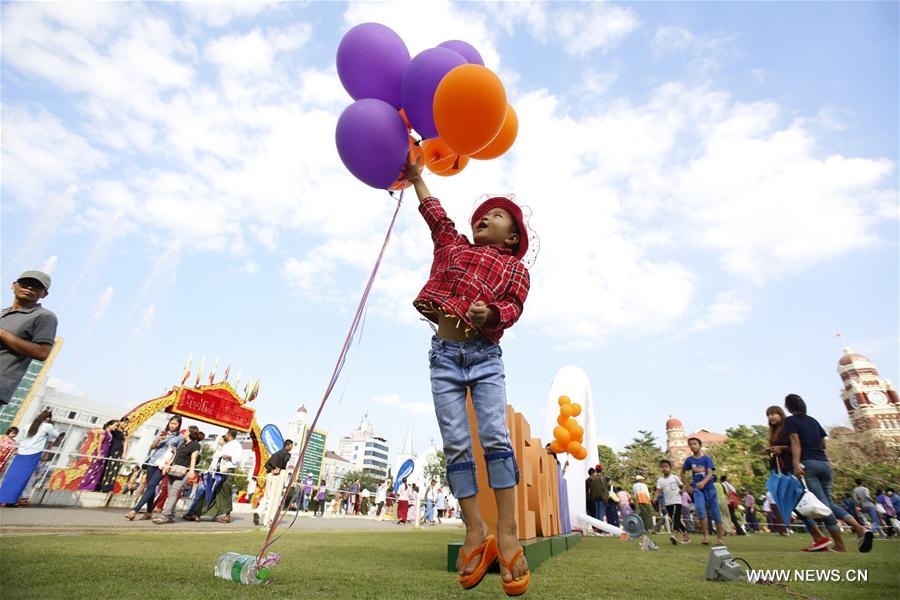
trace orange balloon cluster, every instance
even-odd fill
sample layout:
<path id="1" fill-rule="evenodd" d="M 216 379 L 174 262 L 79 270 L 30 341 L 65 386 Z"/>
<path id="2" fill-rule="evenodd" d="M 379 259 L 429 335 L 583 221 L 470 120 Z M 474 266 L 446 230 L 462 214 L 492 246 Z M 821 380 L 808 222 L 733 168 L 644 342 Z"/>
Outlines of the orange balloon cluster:
<path id="1" fill-rule="evenodd" d="M 580 415 L 582 411 L 581 405 L 571 402 L 568 396 L 562 395 L 558 400 L 560 411 L 557 420 L 558 426 L 553 429 L 554 440 L 550 444 L 551 451 L 557 454 L 568 452 L 575 460 L 584 460 L 587 456 L 587 451 L 582 444 L 584 434 L 584 430 L 574 418 Z"/>

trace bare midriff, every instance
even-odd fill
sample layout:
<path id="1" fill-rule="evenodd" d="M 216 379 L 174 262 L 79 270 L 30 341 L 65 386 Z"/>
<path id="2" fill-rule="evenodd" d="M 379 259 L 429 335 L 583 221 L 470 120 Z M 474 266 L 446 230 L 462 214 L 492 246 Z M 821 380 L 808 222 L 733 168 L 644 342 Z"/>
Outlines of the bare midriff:
<path id="1" fill-rule="evenodd" d="M 439 338 L 455 341 L 467 341 L 477 339 L 481 337 L 480 333 L 476 330 L 472 329 L 455 316 L 449 316 L 439 313 L 438 316 L 438 329 L 437 334 Z"/>

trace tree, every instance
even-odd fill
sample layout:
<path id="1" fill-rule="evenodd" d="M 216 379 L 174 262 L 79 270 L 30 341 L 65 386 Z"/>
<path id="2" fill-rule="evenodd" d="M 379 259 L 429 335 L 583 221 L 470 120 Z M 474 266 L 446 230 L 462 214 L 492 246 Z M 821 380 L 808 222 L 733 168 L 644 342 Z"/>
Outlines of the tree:
<path id="1" fill-rule="evenodd" d="M 769 459 L 764 450 L 768 445 L 768 427 L 759 425 L 739 425 L 726 430 L 726 441 L 709 449 L 708 453 L 715 463 L 717 476 L 727 475 L 730 482 L 738 489 L 749 488 L 758 494 L 765 490 L 765 483 L 769 473 Z"/>
<path id="2" fill-rule="evenodd" d="M 426 481 L 433 479 L 437 480 L 440 484 L 440 485 L 445 487 L 448 485 L 446 477 L 446 458 L 444 453 L 442 450 L 438 450 L 425 467 L 423 471 Z"/>
<path id="3" fill-rule="evenodd" d="M 648 479 L 658 472 L 660 460 L 664 459 L 665 455 L 656 443 L 656 439 L 652 432 L 640 429 L 638 433 L 619 455 L 620 478 L 619 483 L 624 486 L 632 482 L 637 475 L 641 475 Z"/>
<path id="4" fill-rule="evenodd" d="M 381 479 L 376 477 L 368 472 L 357 470 L 347 472 L 343 477 L 340 487 L 343 490 L 348 490 L 353 483 L 358 479 L 360 480 L 361 489 L 367 489 L 371 491 L 375 491 L 382 481 Z"/>
<path id="5" fill-rule="evenodd" d="M 900 479 L 900 448 L 887 446 L 883 444 L 865 441 L 856 433 L 842 433 L 832 430 L 827 442 L 826 451 L 833 468 L 833 497 L 838 500 L 844 493 L 851 493 L 857 477 L 863 479 L 865 484 L 872 489 L 873 495 L 876 488 L 895 487 Z"/>
<path id="6" fill-rule="evenodd" d="M 613 481 L 620 481 L 623 474 L 618 456 L 612 448 L 606 445 L 598 444 L 598 459 L 603 468 L 603 473 Z"/>

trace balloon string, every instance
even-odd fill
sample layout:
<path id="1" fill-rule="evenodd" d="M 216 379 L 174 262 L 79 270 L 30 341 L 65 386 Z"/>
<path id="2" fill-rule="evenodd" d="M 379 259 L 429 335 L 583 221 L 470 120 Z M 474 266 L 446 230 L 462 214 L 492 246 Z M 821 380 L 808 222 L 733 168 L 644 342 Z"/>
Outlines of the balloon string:
<path id="1" fill-rule="evenodd" d="M 356 333 L 359 328 L 364 310 L 377 273 L 381 264 L 393 229 L 395 225 L 404 194 L 405 189 L 400 191 L 395 210 L 380 251 L 364 290 L 335 366 L 332 375 L 313 420 L 309 427 L 295 467 L 289 479 L 288 485 L 281 499 L 278 512 L 270 528 L 265 541 L 257 557 L 257 564 L 262 565 L 266 551 L 272 545 L 294 525 L 299 514 L 299 510 L 296 511 L 293 519 L 286 529 L 273 539 L 274 534 L 287 512 L 285 505 L 295 482 L 300 472 L 308 445 L 326 403 L 339 377 L 345 363 L 347 354 Z"/>

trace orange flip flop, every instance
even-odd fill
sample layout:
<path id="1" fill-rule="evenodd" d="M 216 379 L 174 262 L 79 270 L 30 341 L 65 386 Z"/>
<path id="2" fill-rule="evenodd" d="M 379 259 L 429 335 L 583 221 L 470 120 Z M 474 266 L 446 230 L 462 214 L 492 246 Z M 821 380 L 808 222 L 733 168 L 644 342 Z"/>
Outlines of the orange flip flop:
<path id="1" fill-rule="evenodd" d="M 522 595 L 526 592 L 530 583 L 531 575 L 530 570 L 518 580 L 514 579 L 508 582 L 504 581 L 501 574 L 501 582 L 503 589 L 507 596 L 513 597 Z M 520 547 L 519 549 L 510 561 L 505 560 L 498 552 L 498 558 L 501 565 L 504 568 L 511 574 L 513 573 L 513 568 L 517 561 L 524 553 L 524 549 Z"/>
<path id="2" fill-rule="evenodd" d="M 495 537 L 492 535 L 488 535 L 480 546 L 467 555 L 461 548 L 459 552 L 459 555 L 465 565 L 468 565 L 477 554 L 481 553 L 481 557 L 477 566 L 473 572 L 467 575 L 463 574 L 459 574 L 459 581 L 463 588 L 468 590 L 477 586 L 483 579 L 488 569 L 498 557 L 499 553 Z"/>

